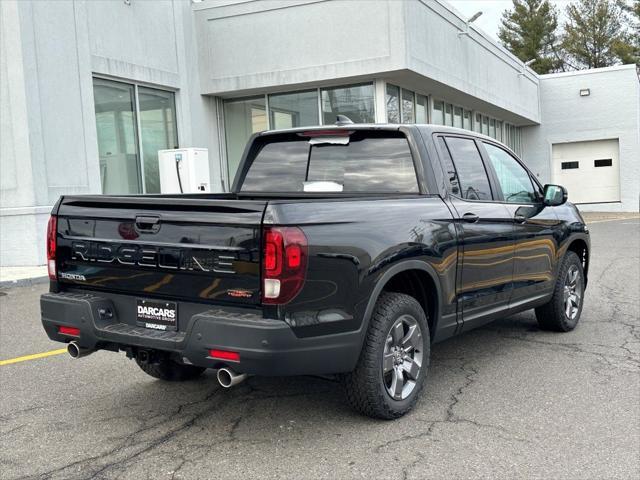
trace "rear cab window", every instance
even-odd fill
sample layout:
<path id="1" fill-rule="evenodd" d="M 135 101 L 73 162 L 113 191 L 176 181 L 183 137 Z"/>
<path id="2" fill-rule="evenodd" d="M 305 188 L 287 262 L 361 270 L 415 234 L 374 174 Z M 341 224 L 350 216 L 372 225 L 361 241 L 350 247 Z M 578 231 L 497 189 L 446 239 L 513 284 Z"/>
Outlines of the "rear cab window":
<path id="1" fill-rule="evenodd" d="M 319 131 L 304 132 L 268 135 L 256 139 L 257 145 L 249 155 L 249 166 L 240 188 L 241 192 L 266 192 L 302 193 L 306 192 L 361 193 L 419 193 L 416 170 L 407 138 L 403 133 L 395 131 L 342 130 L 319 135 Z"/>
<path id="2" fill-rule="evenodd" d="M 439 138 L 439 144 L 445 169 L 448 177 L 447 190 L 452 194 L 466 200 L 485 201 L 491 201 L 493 197 L 487 172 L 480 153 L 474 140 L 470 138 L 448 136 Z"/>

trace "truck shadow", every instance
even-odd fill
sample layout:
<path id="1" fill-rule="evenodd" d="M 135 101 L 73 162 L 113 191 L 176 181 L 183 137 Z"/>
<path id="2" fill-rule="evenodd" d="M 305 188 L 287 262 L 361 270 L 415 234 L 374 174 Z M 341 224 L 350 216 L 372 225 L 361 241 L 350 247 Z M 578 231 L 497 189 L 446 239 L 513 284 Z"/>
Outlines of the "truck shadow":
<path id="1" fill-rule="evenodd" d="M 183 420 L 185 426 L 180 435 L 189 435 L 189 430 L 213 432 L 221 440 L 256 442 L 272 441 L 293 435 L 296 430 L 317 430 L 320 434 L 329 424 L 335 435 L 335 427 L 351 428 L 355 425 L 379 426 L 396 422 L 381 422 L 361 416 L 350 409 L 346 402 L 341 384 L 335 379 L 309 376 L 291 377 L 250 377 L 243 383 L 230 389 L 224 389 L 218 385 L 213 371 L 208 371 L 198 380 L 182 383 L 169 383 L 146 379 L 141 372 L 140 383 L 122 394 L 113 408 L 131 410 L 132 406 L 141 406 L 140 419 L 145 425 L 148 420 L 161 425 L 164 417 L 169 425 Z M 505 356 L 514 349 L 527 347 L 508 339 L 538 332 L 533 314 L 521 314 L 494 323 L 433 346 L 427 385 L 415 410 L 407 416 L 440 418 L 446 415 L 451 397 L 469 375 L 483 368 L 500 368 Z"/>

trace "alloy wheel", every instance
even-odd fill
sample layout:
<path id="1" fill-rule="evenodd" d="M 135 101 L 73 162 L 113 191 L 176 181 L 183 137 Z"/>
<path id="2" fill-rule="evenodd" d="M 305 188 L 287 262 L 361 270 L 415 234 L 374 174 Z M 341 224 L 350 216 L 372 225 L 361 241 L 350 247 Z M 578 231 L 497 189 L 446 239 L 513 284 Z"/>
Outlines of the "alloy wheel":
<path id="1" fill-rule="evenodd" d="M 580 309 L 582 297 L 582 279 L 577 266 L 575 265 L 571 265 L 567 272 L 565 279 L 564 291 L 563 293 L 565 314 L 568 319 L 573 320 L 576 318 Z"/>
<path id="2" fill-rule="evenodd" d="M 383 354 L 382 371 L 383 378 L 387 392 L 394 400 L 405 400 L 414 389 L 422 367 L 423 357 L 423 344 L 421 328 L 417 320 L 412 315 L 401 315 L 393 324 L 388 333 Z"/>

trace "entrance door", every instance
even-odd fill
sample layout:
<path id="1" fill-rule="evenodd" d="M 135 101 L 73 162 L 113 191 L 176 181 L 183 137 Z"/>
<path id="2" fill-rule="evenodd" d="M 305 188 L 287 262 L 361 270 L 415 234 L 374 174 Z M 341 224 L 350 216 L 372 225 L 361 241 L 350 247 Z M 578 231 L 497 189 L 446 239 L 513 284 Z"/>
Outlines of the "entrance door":
<path id="1" fill-rule="evenodd" d="M 592 203 L 615 202 L 620 201 L 619 144 L 618 139 L 553 144 L 552 149 L 552 173 L 553 183 L 563 185 L 568 191 L 570 201 L 574 203 Z"/>

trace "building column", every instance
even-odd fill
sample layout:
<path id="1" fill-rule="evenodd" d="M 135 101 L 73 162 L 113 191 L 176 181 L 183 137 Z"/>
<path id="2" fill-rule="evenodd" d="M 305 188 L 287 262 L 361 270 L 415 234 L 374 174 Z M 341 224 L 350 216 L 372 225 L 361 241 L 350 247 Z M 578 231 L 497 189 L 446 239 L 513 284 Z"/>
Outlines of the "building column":
<path id="1" fill-rule="evenodd" d="M 386 106 L 386 84 L 384 80 L 380 79 L 376 79 L 374 82 L 374 93 L 375 97 L 374 101 L 375 107 L 375 123 L 387 123 Z"/>

